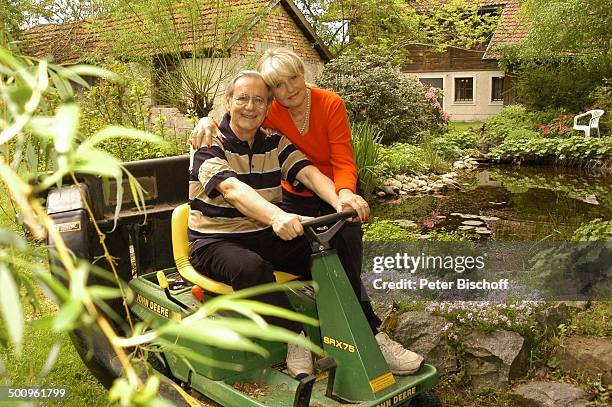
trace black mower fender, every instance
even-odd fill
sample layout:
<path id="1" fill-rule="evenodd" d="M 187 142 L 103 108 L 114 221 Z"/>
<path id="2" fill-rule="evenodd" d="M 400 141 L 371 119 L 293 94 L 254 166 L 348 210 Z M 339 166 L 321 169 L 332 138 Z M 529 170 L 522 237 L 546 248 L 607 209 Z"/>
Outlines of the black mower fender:
<path id="1" fill-rule="evenodd" d="M 47 199 L 47 213 L 54 220 L 56 229 L 61 235 L 66 246 L 77 260 L 82 259 L 92 263 L 101 251 L 95 249 L 98 238 L 95 234 L 94 228 L 89 218 L 83 198 L 89 199 L 89 190 L 87 184 L 82 183 L 78 186 L 70 184 L 50 190 Z M 96 328 L 78 328 L 70 333 L 71 339 L 79 355 L 87 367 L 101 383 L 108 389 L 119 375 L 121 370 L 116 355 L 106 337 Z M 62 264 L 53 253 L 57 244 L 50 238 L 49 242 L 49 261 L 51 272 L 67 287 L 68 282 L 64 274 L 59 271 L 64 269 Z M 113 314 L 115 320 L 126 317 L 121 298 L 106 302 L 106 309 Z M 112 282 L 91 271 L 88 276 L 88 285 L 97 285 L 114 286 Z M 110 319 L 116 328 L 122 324 L 116 324 Z M 109 315 L 101 309 L 104 314 Z"/>

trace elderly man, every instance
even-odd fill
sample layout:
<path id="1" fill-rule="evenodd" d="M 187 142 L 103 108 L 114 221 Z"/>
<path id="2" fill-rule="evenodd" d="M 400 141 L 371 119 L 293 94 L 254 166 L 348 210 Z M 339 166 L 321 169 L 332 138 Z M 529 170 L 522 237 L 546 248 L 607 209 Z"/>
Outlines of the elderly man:
<path id="1" fill-rule="evenodd" d="M 310 249 L 306 238 L 300 237 L 303 233 L 299 215 L 287 213 L 278 206 L 282 199 L 281 179 L 291 183 L 300 182 L 334 208 L 338 207 L 338 197 L 333 182 L 319 171 L 287 138 L 273 130 L 260 128 L 272 100 L 272 92 L 257 71 L 241 71 L 229 82 L 226 94 L 228 111 L 218 128 L 225 137 L 214 139 L 211 148 L 201 148 L 191 154 L 189 197 L 190 201 L 189 236 L 191 242 L 191 261 L 196 269 L 214 279 L 229 284 L 236 290 L 276 281 L 272 270 L 286 271 L 310 279 L 309 263 Z M 421 357 L 404 349 L 396 342 L 381 348 L 391 367 L 398 366 L 410 372 L 416 370 L 422 361 Z M 313 373 L 312 355 L 304 348 L 289 343 L 287 361 L 288 372 L 295 376 Z M 259 301 L 290 309 L 288 298 L 284 292 L 272 292 L 255 297 Z M 303 334 L 301 325 L 296 322 L 274 317 L 266 317 L 268 322 Z M 360 270 L 349 271 L 358 274 Z M 360 217 L 368 216 L 360 212 Z"/>

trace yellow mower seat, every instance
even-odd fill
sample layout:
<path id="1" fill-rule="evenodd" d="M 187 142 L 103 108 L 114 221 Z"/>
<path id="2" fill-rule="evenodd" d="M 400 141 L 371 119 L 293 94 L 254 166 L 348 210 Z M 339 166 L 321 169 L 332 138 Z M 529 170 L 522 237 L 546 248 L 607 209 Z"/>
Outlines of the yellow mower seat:
<path id="1" fill-rule="evenodd" d="M 189 260 L 188 224 L 189 212 L 189 204 L 185 203 L 180 205 L 173 210 L 171 224 L 173 255 L 177 269 L 183 279 L 199 286 L 206 291 L 218 294 L 224 294 L 230 293 L 234 292 L 231 286 L 214 280 L 203 275 L 194 269 Z M 292 274 L 279 271 L 274 272 L 277 283 L 282 283 L 298 279 L 298 276 Z"/>

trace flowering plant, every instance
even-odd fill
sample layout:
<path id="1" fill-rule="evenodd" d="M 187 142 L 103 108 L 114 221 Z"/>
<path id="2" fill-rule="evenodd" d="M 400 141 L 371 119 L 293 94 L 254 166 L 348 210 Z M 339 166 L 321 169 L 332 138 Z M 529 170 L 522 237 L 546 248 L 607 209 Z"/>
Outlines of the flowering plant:
<path id="1" fill-rule="evenodd" d="M 546 123 L 542 123 L 537 126 L 542 135 L 547 136 L 557 136 L 568 137 L 572 136 L 573 116 L 565 113 L 563 109 L 556 112 L 555 116 L 549 120 L 542 120 Z"/>
<path id="2" fill-rule="evenodd" d="M 440 102 L 443 97 L 443 90 L 436 88 L 433 86 L 426 87 L 428 86 L 422 85 L 426 90 L 424 97 L 428 104 L 430 111 L 430 118 L 433 125 L 439 128 L 446 128 L 449 122 L 450 118 L 450 114 L 444 113 Z"/>
<path id="3" fill-rule="evenodd" d="M 444 317 L 450 321 L 443 329 L 451 340 L 457 340 L 457 331 L 463 328 L 475 328 L 487 330 L 503 329 L 526 333 L 536 328 L 535 313 L 544 306 L 544 302 L 536 301 L 522 301 L 514 303 L 501 303 L 486 301 L 457 301 L 455 302 L 432 302 L 425 309 L 430 313 Z"/>

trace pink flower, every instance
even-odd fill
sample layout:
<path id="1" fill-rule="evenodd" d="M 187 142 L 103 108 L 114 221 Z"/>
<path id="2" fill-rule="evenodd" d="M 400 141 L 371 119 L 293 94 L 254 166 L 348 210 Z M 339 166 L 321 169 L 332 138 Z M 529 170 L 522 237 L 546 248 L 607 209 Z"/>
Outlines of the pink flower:
<path id="1" fill-rule="evenodd" d="M 561 132 L 565 132 L 564 131 L 568 130 L 568 126 L 563 126 L 563 125 L 559 127 L 559 131 Z"/>
<path id="2" fill-rule="evenodd" d="M 450 114 L 444 113 L 440 115 L 440 119 L 446 121 L 450 120 L 451 116 Z"/>

